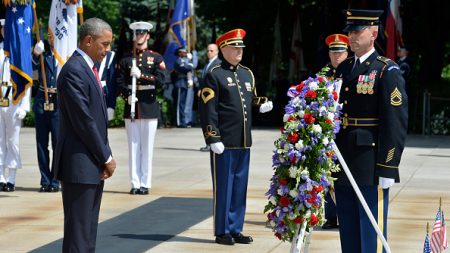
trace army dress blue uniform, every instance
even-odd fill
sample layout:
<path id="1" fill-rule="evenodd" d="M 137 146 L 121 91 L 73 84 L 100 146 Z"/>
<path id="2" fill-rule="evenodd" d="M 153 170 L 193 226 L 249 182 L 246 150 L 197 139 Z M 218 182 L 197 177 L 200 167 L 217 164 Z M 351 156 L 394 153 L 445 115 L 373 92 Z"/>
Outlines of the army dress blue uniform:
<path id="1" fill-rule="evenodd" d="M 405 144 L 407 121 L 407 99 L 404 82 L 398 66 L 392 60 L 378 55 L 375 50 L 368 58 L 352 71 L 355 61 L 355 57 L 350 57 L 339 65 L 336 75 L 343 79 L 339 102 L 343 103 L 342 116 L 342 127 L 336 138 L 336 143 L 365 198 L 380 228 L 386 236 L 388 199 L 389 189 L 383 189 L 378 186 L 378 177 L 393 178 L 399 183 L 399 165 L 402 152 Z M 380 252 L 381 246 L 377 239 L 376 233 L 350 185 L 346 174 L 342 171 L 337 174 L 337 180 L 335 184 L 338 214 L 340 226 L 342 252 Z M 355 238 L 362 238 L 358 246 Z"/>
<path id="2" fill-rule="evenodd" d="M 49 134 L 51 138 L 51 146 L 53 151 L 55 149 L 59 132 L 59 114 L 58 110 L 56 81 L 57 73 L 57 67 L 55 58 L 53 54 L 50 50 L 43 53 L 48 99 L 49 105 L 51 104 L 51 110 L 44 110 L 45 96 L 43 82 L 43 76 L 41 70 L 41 66 L 38 55 L 33 57 L 33 66 L 38 70 L 39 76 L 39 87 L 36 87 L 36 94 L 34 98 L 33 111 L 35 115 L 36 140 L 38 161 L 41 177 L 40 184 L 41 186 L 40 191 L 58 191 L 59 187 L 59 181 L 54 178 L 52 167 L 49 154 Z"/>
<path id="3" fill-rule="evenodd" d="M 146 194 L 151 187 L 152 167 L 153 147 L 159 113 L 159 105 L 157 99 L 157 88 L 162 86 L 165 76 L 165 67 L 163 57 L 159 54 L 150 50 L 137 51 L 136 58 L 136 65 L 141 71 L 141 76 L 136 82 L 136 96 L 138 100 L 135 105 L 135 120 L 131 122 L 131 105 L 125 102 L 124 115 L 128 138 L 129 150 L 129 158 L 130 174 L 132 189 L 139 189 Z M 132 57 L 128 56 L 120 60 L 117 71 L 117 82 L 119 93 L 126 101 L 131 94 L 132 77 L 130 76 L 130 72 L 132 65 Z"/>

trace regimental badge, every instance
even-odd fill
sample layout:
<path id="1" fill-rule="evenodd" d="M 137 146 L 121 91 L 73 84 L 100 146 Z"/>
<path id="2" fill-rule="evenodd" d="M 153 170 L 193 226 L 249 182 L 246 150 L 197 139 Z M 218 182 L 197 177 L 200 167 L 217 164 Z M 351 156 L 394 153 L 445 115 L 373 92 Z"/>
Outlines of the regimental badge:
<path id="1" fill-rule="evenodd" d="M 202 100 L 205 104 L 211 99 L 214 98 L 215 95 L 214 90 L 213 90 L 210 88 L 203 88 L 201 92 L 201 96 Z"/>
<path id="2" fill-rule="evenodd" d="M 401 106 L 402 104 L 402 95 L 400 91 L 399 91 L 397 87 L 396 87 L 392 93 L 391 93 L 390 97 L 391 105 L 396 106 Z"/>
<path id="3" fill-rule="evenodd" d="M 154 63 L 154 57 L 148 56 L 147 59 L 147 64 L 149 65 L 153 65 Z"/>
<path id="4" fill-rule="evenodd" d="M 245 82 L 245 86 L 247 90 L 247 91 L 251 92 L 252 90 L 252 88 L 250 82 Z"/>
<path id="5" fill-rule="evenodd" d="M 227 77 L 228 85 L 228 86 L 232 87 L 230 86 L 234 86 L 237 84 L 234 83 L 232 78 L 231 77 Z"/>

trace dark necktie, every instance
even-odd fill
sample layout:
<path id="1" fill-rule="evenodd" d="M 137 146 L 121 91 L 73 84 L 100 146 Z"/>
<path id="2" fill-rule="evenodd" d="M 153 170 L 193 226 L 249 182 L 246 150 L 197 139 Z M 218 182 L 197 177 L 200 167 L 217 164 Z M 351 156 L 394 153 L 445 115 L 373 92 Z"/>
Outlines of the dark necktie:
<path id="1" fill-rule="evenodd" d="M 100 90 L 102 91 L 102 84 L 101 84 L 98 72 L 98 70 L 95 64 L 94 63 L 93 69 L 92 67 L 95 76 L 97 80 Z"/>
<path id="2" fill-rule="evenodd" d="M 357 59 L 353 67 L 352 72 L 356 70 L 360 64 L 360 60 L 358 59 Z"/>

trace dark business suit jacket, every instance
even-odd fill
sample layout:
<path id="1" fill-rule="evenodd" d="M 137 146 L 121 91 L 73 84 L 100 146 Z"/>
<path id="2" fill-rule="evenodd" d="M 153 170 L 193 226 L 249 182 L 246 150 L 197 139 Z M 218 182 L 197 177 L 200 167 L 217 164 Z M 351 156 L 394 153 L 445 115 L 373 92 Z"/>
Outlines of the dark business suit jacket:
<path id="1" fill-rule="evenodd" d="M 54 169 L 57 179 L 68 183 L 91 184 L 99 184 L 101 181 L 100 175 L 106 162 L 111 154 L 111 150 L 107 138 L 107 114 L 105 101 L 93 72 L 80 54 L 76 50 L 71 57 L 64 65 L 59 75 L 57 82 L 58 96 L 60 115 L 60 133 L 55 153 Z"/>

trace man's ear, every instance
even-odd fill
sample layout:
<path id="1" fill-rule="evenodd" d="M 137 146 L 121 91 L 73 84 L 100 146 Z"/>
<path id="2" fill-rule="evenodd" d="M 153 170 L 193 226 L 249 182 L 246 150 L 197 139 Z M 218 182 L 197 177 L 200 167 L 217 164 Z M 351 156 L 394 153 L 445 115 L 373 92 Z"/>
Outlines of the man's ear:
<path id="1" fill-rule="evenodd" d="M 86 45 L 86 46 L 90 47 L 93 41 L 93 37 L 91 35 L 87 35 L 84 39 L 85 40 L 83 40 Z"/>
<path id="2" fill-rule="evenodd" d="M 378 34 L 378 30 L 374 30 L 376 29 L 372 30 L 372 35 L 374 39 L 373 38 L 374 42 L 377 38 Z"/>

